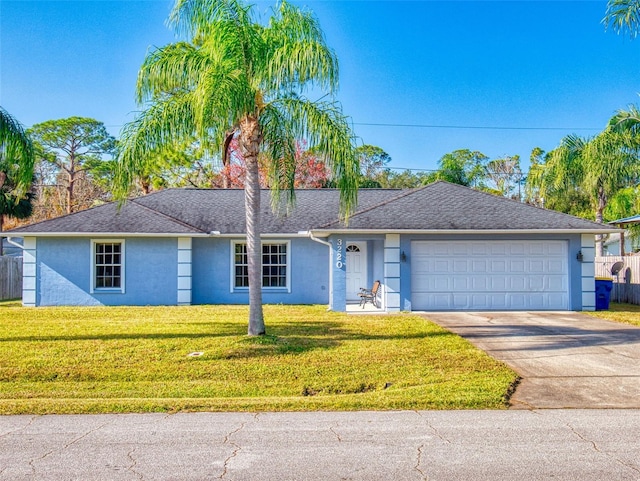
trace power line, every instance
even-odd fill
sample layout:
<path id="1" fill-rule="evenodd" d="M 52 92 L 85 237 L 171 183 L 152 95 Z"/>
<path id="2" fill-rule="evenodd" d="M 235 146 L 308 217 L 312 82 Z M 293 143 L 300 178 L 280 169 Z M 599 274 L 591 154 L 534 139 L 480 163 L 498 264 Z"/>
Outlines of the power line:
<path id="1" fill-rule="evenodd" d="M 488 130 L 530 130 L 553 131 L 596 131 L 603 130 L 602 128 L 584 127 L 516 127 L 494 126 L 475 126 L 453 125 L 442 125 L 420 124 L 403 124 L 381 123 L 376 123 L 354 122 L 353 125 L 368 126 L 390 127 L 411 128 L 451 129 L 465 129 Z"/>
<path id="2" fill-rule="evenodd" d="M 465 129 L 488 130 L 528 130 L 551 131 L 599 131 L 604 129 L 602 128 L 588 127 L 518 127 L 496 126 L 484 126 L 462 125 L 444 125 L 422 124 L 407 124 L 385 123 L 355 122 L 352 125 L 366 126 L 387 127 L 410 128 L 452 129 Z M 123 127 L 123 125 L 112 124 L 114 125 L 106 125 L 104 126 L 113 128 L 118 127 Z"/>

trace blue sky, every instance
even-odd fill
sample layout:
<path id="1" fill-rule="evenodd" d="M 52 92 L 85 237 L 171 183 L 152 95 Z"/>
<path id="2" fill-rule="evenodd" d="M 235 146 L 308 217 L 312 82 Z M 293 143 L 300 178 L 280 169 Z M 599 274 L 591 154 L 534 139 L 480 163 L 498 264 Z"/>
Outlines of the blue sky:
<path id="1" fill-rule="evenodd" d="M 594 135 L 617 110 L 640 101 L 640 43 L 606 30 L 601 23 L 607 1 L 349 1 L 311 0 L 297 3 L 313 9 L 340 61 L 340 100 L 362 142 L 380 146 L 392 156 L 392 168 L 434 169 L 444 153 L 465 148 L 481 151 L 492 158 L 520 154 L 526 168 L 531 150 L 537 146 L 551 151 L 566 134 Z M 173 3 L 169 0 L 99 0 L 95 1 L 1 0 L 0 5 L 0 104 L 27 126 L 47 120 L 78 115 L 99 119 L 116 137 L 123 124 L 133 119 L 135 110 L 134 93 L 136 75 L 148 49 L 176 40 L 164 24 Z M 272 2 L 256 1 L 257 8 L 267 14 Z"/>

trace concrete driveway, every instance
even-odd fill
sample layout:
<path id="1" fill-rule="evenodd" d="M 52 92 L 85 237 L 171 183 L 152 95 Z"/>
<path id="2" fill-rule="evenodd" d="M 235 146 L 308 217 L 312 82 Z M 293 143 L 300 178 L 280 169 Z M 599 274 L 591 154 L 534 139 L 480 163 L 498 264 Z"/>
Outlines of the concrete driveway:
<path id="1" fill-rule="evenodd" d="M 640 328 L 598 319 L 581 313 L 565 312 L 428 312 L 423 316 L 463 337 L 495 358 L 504 362 L 521 375 L 522 379 L 511 401 L 513 409 L 556 408 L 640 408 Z"/>

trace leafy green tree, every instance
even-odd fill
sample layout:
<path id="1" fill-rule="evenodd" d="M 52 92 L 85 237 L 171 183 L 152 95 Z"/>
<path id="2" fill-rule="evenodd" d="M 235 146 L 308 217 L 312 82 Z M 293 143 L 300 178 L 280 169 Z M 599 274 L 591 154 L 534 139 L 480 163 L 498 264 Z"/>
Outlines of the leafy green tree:
<path id="1" fill-rule="evenodd" d="M 432 173 L 429 178 L 430 182 L 441 180 L 470 187 L 483 188 L 486 175 L 486 164 L 489 158 L 480 152 L 467 149 L 462 149 L 445 154 L 438 162 L 438 170 Z"/>
<path id="2" fill-rule="evenodd" d="M 33 197 L 29 191 L 32 183 L 35 158 L 33 144 L 21 124 L 4 109 L 0 106 L 0 233 L 2 232 L 5 217 L 11 217 L 22 219 L 31 215 L 32 206 L 31 202 Z M 0 236 L 0 256 L 3 255 L 2 236 Z"/>
<path id="3" fill-rule="evenodd" d="M 524 180 L 524 200 L 526 203 L 540 207 L 544 207 L 544 201 L 540 194 L 540 185 L 542 177 L 544 173 L 544 166 L 546 159 L 546 152 L 539 147 L 535 147 L 530 154 L 530 164 L 528 176 Z"/>
<path id="4" fill-rule="evenodd" d="M 304 139 L 313 150 L 323 154 L 340 188 L 342 213 L 347 217 L 357 203 L 358 162 L 354 152 L 354 136 L 339 105 L 333 100 L 312 101 L 304 97 L 304 91 L 326 90 L 331 96 L 337 89 L 338 67 L 336 55 L 328 46 L 318 22 L 311 12 L 297 8 L 284 1 L 279 3 L 266 23 L 259 23 L 255 7 L 238 0 L 178 0 L 170 15 L 169 24 L 190 39 L 154 50 L 145 59 L 138 77 L 137 101 L 149 105 L 136 120 L 123 128 L 117 180 L 118 196 L 124 199 L 135 175 L 142 170 L 146 159 L 165 145 L 193 137 L 225 152 L 231 138 L 236 137 L 240 152 L 246 164 L 245 195 L 250 308 L 248 335 L 264 335 L 265 329 L 262 306 L 261 273 L 259 154 L 267 158 L 273 207 L 279 202 L 281 190 L 293 202 L 297 140 Z"/>
<path id="5" fill-rule="evenodd" d="M 66 214 L 77 211 L 81 206 L 76 199 L 76 185 L 86 179 L 90 180 L 88 174 L 91 170 L 99 167 L 101 162 L 112 157 L 115 152 L 115 140 L 107 131 L 103 123 L 91 118 L 77 117 L 71 117 L 66 119 L 52 120 L 34 125 L 29 132 L 37 147 L 39 156 L 45 161 L 56 165 L 58 172 L 58 176 L 66 192 L 65 207 Z"/>
<path id="6" fill-rule="evenodd" d="M 514 199 L 521 200 L 521 187 L 523 178 L 523 174 L 520 165 L 520 158 L 517 156 L 507 156 L 489 161 L 486 165 L 486 175 L 488 180 L 493 184 L 495 192 L 500 195 L 505 197 L 509 197 Z"/>
<path id="7" fill-rule="evenodd" d="M 379 178 L 387 166 L 391 161 L 390 155 L 380 147 L 366 144 L 361 146 L 357 147 L 356 152 L 360 167 L 361 179 L 360 183 L 362 187 L 380 187 Z"/>

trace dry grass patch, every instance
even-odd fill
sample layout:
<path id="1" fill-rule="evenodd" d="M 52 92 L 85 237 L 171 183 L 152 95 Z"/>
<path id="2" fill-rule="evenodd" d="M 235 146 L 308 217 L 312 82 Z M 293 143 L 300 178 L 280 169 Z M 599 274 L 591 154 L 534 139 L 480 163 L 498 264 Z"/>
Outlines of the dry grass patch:
<path id="1" fill-rule="evenodd" d="M 59 413 L 173 411 L 188 410 L 225 411 L 430 409 L 481 409 L 506 407 L 505 394 L 517 374 L 461 338 L 420 317 L 411 315 L 366 316 L 327 312 L 325 306 L 265 306 L 268 336 L 255 338 L 246 337 L 248 310 L 246 306 L 27 308 L 0 303 L 0 413 Z"/>

